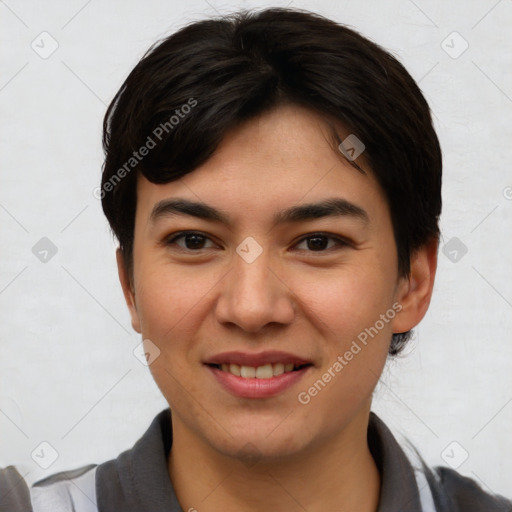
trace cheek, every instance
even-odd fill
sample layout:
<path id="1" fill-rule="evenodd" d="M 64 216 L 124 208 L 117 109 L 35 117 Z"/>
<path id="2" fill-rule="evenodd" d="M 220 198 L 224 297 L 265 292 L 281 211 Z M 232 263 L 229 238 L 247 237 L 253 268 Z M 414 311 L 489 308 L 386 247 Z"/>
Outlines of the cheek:
<path id="1" fill-rule="evenodd" d="M 185 348 L 189 349 L 188 340 L 192 339 L 196 334 L 205 311 L 208 306 L 209 294 L 221 277 L 221 273 L 205 270 L 200 271 L 197 267 L 173 267 L 169 265 L 153 266 L 148 265 L 141 265 L 139 272 L 139 284 L 136 289 L 138 310 L 141 321 L 142 335 L 154 341 L 163 352 L 174 352 Z M 142 270 L 146 268 L 155 270 Z"/>
<path id="2" fill-rule="evenodd" d="M 379 288 L 375 280 L 358 276 L 351 279 L 341 279 L 337 283 L 328 278 L 309 288 L 310 294 L 308 301 L 309 310 L 305 309 L 305 314 L 321 333 L 319 338 L 321 359 L 321 366 L 315 374 L 305 381 L 297 398 L 301 404 L 307 403 L 310 415 L 332 426 L 334 433 L 339 426 L 369 400 L 386 362 L 392 331 L 391 325 L 392 315 L 386 317 L 387 323 L 380 318 L 388 312 L 394 313 L 389 302 L 389 289 L 383 286 Z M 335 420 L 329 418 L 333 411 L 340 411 Z"/>
<path id="3" fill-rule="evenodd" d="M 191 379 L 191 373 L 197 364 L 197 356 L 194 345 L 208 298 L 207 291 L 211 289 L 214 283 L 209 283 L 196 272 L 194 276 L 190 270 L 173 268 L 164 265 L 153 271 L 139 272 L 138 306 L 143 338 L 151 340 L 159 349 L 158 357 L 154 359 L 149 368 L 157 385 L 172 407 L 178 410 L 189 407 L 189 395 L 200 396 L 201 392 L 200 384 Z"/>
<path id="4" fill-rule="evenodd" d="M 357 267 L 353 266 L 337 272 L 331 272 L 327 274 L 313 273 L 294 280 L 292 289 L 301 303 L 304 314 L 308 315 L 311 321 L 325 330 L 326 339 L 331 339 L 335 336 L 341 335 L 341 340 L 346 340 L 348 336 L 356 336 L 364 329 L 371 326 L 389 309 L 392 296 L 390 291 L 392 288 L 388 279 L 367 267 Z"/>
<path id="5" fill-rule="evenodd" d="M 319 374 L 307 384 L 313 395 L 323 395 L 315 402 L 319 404 L 329 402 L 334 408 L 341 399 L 347 408 L 355 407 L 372 392 L 386 362 L 392 331 L 392 320 L 396 312 L 392 308 L 389 282 L 384 276 L 370 273 L 367 266 L 365 272 L 352 268 L 350 272 L 334 274 L 319 280 L 318 275 L 308 283 L 304 281 L 299 293 L 303 298 L 303 313 L 322 335 L 318 338 L 321 344 L 322 364 Z M 322 382 L 318 382 L 319 376 Z"/>

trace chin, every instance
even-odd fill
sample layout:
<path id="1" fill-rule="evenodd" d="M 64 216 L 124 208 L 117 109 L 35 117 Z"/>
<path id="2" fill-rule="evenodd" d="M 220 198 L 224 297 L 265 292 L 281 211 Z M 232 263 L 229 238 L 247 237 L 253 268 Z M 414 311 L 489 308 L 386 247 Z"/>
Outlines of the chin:
<path id="1" fill-rule="evenodd" d="M 239 459 L 248 467 L 264 460 L 271 461 L 276 459 L 290 457 L 300 452 L 308 444 L 307 440 L 303 438 L 305 432 L 297 425 L 297 432 L 290 431 L 290 425 L 279 427 L 279 422 L 275 422 L 271 424 L 268 422 L 261 422 L 258 428 L 243 428 L 229 429 L 231 436 L 227 435 L 221 440 L 211 438 L 210 442 L 219 452 L 228 457 Z"/>
<path id="2" fill-rule="evenodd" d="M 298 446 L 292 447 L 289 443 L 283 442 L 277 442 L 269 443 L 268 441 L 261 443 L 246 439 L 239 442 L 234 442 L 220 450 L 222 454 L 228 457 L 240 460 L 246 467 L 251 467 L 257 463 L 270 463 L 274 462 L 278 459 L 282 460 L 294 456 L 300 451 Z"/>

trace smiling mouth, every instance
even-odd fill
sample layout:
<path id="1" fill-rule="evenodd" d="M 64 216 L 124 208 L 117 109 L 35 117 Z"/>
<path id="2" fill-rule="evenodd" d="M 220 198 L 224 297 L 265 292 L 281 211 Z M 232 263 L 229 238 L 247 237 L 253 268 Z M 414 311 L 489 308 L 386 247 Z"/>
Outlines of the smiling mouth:
<path id="1" fill-rule="evenodd" d="M 247 379 L 269 379 L 283 374 L 301 370 L 312 365 L 311 363 L 296 365 L 292 363 L 282 364 L 284 363 L 276 363 L 272 364 L 265 364 L 257 367 L 234 364 L 208 364 L 208 366 L 216 368 L 224 372 L 230 373 L 235 376 Z"/>

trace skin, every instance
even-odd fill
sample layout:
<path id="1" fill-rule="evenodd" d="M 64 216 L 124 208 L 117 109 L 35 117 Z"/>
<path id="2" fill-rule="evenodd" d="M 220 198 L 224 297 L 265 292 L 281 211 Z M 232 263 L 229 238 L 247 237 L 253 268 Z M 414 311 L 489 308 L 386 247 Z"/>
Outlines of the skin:
<path id="1" fill-rule="evenodd" d="M 209 160 L 179 181 L 156 186 L 140 176 L 138 181 L 132 277 L 126 274 L 121 253 L 117 254 L 119 274 L 134 329 L 161 350 L 149 369 L 172 410 L 173 446 L 168 461 L 168 471 L 183 510 L 216 511 L 234 510 L 255 511 L 279 510 L 317 512 L 326 510 L 376 512 L 379 500 L 380 476 L 366 440 L 372 394 L 385 365 L 392 333 L 410 331 L 424 316 L 430 303 L 437 261 L 437 242 L 433 241 L 412 255 L 410 276 L 400 278 L 397 269 L 397 252 L 387 200 L 370 170 L 362 175 L 334 151 L 324 121 L 316 113 L 293 104 L 276 108 L 230 132 Z M 271 349 L 289 351 L 314 363 L 302 380 L 276 397 L 263 399 L 237 398 L 222 388 L 202 362 L 217 353 L 233 350 L 258 352 Z M 355 218 L 324 218 L 271 228 L 273 212 L 301 203 L 314 202 L 335 196 L 344 198 L 366 210 L 369 219 L 367 223 Z M 313 385 L 351 345 L 361 331 L 371 326 L 397 302 L 402 310 L 305 406 L 296 396 Z M 188 216 L 169 216 L 152 223 L 149 215 L 158 201 L 175 197 L 200 200 L 229 213 L 233 223 L 229 226 Z M 253 237 L 264 251 L 249 264 L 235 250 L 246 237 Z M 337 246 L 335 240 L 326 238 L 327 247 L 320 250 L 303 238 L 317 231 L 349 240 L 349 244 Z M 169 235 L 185 230 L 199 231 L 207 236 L 199 246 L 182 238 L 171 244 L 162 243 Z"/>

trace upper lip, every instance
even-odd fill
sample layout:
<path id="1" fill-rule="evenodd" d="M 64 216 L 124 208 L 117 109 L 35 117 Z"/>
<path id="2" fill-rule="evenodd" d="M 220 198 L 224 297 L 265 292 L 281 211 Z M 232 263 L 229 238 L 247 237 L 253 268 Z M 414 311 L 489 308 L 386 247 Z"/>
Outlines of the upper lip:
<path id="1" fill-rule="evenodd" d="M 236 364 L 242 366 L 249 366 L 256 367 L 268 364 L 274 364 L 278 363 L 299 365 L 312 364 L 311 361 L 290 353 L 281 351 L 266 351 L 257 353 L 253 353 L 237 351 L 230 351 L 217 354 L 209 358 L 205 362 L 205 364 L 213 364 L 217 365 L 226 364 Z"/>

